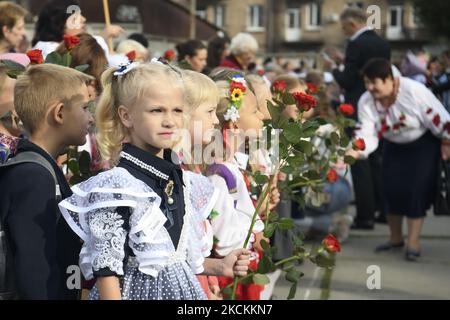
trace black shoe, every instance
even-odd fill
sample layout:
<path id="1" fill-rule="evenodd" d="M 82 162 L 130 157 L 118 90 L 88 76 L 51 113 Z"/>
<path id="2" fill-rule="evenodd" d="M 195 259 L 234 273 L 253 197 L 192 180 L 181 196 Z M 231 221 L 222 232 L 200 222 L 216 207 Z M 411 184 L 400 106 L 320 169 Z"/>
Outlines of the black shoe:
<path id="1" fill-rule="evenodd" d="M 406 248 L 405 257 L 407 261 L 417 262 L 420 257 L 420 251 L 414 249 Z"/>
<path id="2" fill-rule="evenodd" d="M 351 229 L 356 229 L 369 230 L 373 230 L 374 228 L 374 222 L 370 220 L 368 221 L 356 221 L 352 224 Z"/>
<path id="3" fill-rule="evenodd" d="M 405 244 L 402 240 L 402 242 L 397 244 L 393 244 L 389 241 L 385 243 L 377 246 L 375 249 L 375 252 L 379 252 L 386 251 L 393 249 L 396 249 L 404 247 Z"/>

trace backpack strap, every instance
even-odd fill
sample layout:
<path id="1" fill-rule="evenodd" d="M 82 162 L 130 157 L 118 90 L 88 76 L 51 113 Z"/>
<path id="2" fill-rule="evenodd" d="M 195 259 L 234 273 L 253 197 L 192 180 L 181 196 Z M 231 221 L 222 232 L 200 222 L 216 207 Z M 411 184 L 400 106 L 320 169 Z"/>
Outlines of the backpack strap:
<path id="1" fill-rule="evenodd" d="M 48 173 L 49 171 L 52 176 L 55 184 L 56 199 L 58 203 L 61 199 L 62 201 L 62 196 L 58 180 L 55 172 L 53 167 L 49 161 L 44 157 L 36 152 L 30 151 L 26 151 L 17 154 L 13 157 L 9 159 L 6 163 L 0 165 L 0 167 L 11 167 L 19 164 L 26 163 L 34 163 L 38 164 L 47 169 Z"/>

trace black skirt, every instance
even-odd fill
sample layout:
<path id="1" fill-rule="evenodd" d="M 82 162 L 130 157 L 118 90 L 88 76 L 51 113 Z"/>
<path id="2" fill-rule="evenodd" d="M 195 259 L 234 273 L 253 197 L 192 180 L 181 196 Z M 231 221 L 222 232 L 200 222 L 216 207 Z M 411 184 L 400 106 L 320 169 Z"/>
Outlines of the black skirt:
<path id="1" fill-rule="evenodd" d="M 434 136 L 431 132 L 428 131 L 418 139 L 412 142 L 405 144 L 399 144 L 384 140 L 382 166 L 382 180 L 384 204 L 388 214 L 406 215 L 409 218 L 420 218 L 425 216 L 433 201 L 435 193 L 436 187 L 438 165 L 440 157 L 440 140 Z"/>

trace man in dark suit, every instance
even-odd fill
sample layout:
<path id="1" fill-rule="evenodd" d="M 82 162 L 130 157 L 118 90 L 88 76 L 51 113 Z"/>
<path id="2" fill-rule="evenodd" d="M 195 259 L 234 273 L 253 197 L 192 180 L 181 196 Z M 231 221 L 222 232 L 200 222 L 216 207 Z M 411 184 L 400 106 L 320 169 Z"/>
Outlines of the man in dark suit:
<path id="1" fill-rule="evenodd" d="M 336 81 L 345 91 L 345 102 L 351 104 L 356 108 L 360 97 L 366 91 L 363 79 L 360 72 L 365 64 L 372 58 L 384 58 L 390 60 L 390 47 L 388 42 L 377 35 L 371 28 L 367 26 L 367 16 L 363 10 L 356 8 L 348 8 L 342 12 L 340 17 L 341 25 L 344 33 L 349 39 L 344 58 L 336 52 L 330 53 L 331 59 L 325 62 L 332 69 L 332 73 Z M 374 224 L 374 218 L 377 207 L 383 213 L 380 188 L 380 160 L 379 152 L 375 151 L 367 160 L 358 160 L 351 168 L 354 184 L 355 198 L 357 213 L 354 226 L 355 228 L 372 229 Z M 339 62 L 343 62 L 344 69 L 336 67 Z M 357 112 L 355 112 L 354 119 L 357 120 Z"/>

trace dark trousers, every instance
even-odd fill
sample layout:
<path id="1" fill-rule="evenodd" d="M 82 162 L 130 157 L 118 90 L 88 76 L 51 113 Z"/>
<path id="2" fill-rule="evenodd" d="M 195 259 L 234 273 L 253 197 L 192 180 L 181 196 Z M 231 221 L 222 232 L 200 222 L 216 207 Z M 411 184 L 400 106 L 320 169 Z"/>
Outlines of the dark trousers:
<path id="1" fill-rule="evenodd" d="M 382 198 L 381 185 L 381 154 L 379 150 L 381 150 L 381 145 L 377 150 L 370 155 L 368 159 L 360 160 L 356 161 L 354 165 L 351 166 L 351 170 L 355 197 L 356 213 L 356 221 L 365 222 L 373 222 L 375 217 L 375 211 L 380 211 L 381 216 L 385 212 L 384 208 L 385 206 Z"/>

